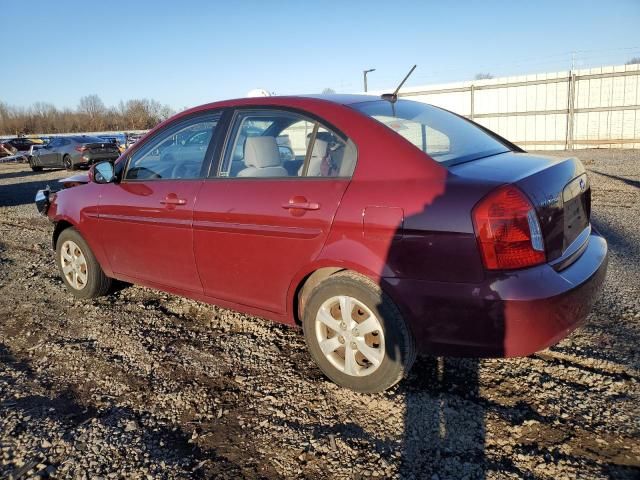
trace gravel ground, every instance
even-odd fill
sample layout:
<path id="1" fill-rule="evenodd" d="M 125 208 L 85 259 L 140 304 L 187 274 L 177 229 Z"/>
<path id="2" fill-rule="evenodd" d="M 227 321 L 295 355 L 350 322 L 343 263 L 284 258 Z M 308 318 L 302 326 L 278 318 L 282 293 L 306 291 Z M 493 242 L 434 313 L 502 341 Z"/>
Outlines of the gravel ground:
<path id="1" fill-rule="evenodd" d="M 640 152 L 596 150 L 577 152 L 590 171 L 594 191 L 593 222 L 610 241 L 611 259 L 604 294 L 599 298 L 587 325 L 553 348 L 527 358 L 486 360 L 441 358 L 420 358 L 408 379 L 384 394 L 361 395 L 336 387 L 310 362 L 300 332 L 270 322 L 140 287 L 123 288 L 107 297 L 89 302 L 74 301 L 58 278 L 50 245 L 51 225 L 36 214 L 31 200 L 36 189 L 66 175 L 59 171 L 33 173 L 24 165 L 0 164 L 0 477 L 113 478 L 430 478 L 640 479 L 640 227 Z"/>

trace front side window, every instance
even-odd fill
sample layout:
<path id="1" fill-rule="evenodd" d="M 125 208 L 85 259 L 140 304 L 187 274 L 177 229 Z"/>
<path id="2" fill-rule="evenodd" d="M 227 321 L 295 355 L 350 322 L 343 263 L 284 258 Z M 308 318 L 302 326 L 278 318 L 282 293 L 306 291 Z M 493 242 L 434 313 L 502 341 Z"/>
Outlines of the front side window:
<path id="1" fill-rule="evenodd" d="M 448 165 L 476 159 L 509 151 L 507 146 L 470 122 L 451 113 L 433 106 L 417 102 L 404 100 L 398 100 L 395 104 L 384 100 L 355 104 L 353 107 L 377 120 L 396 132 L 435 160 Z"/>
<path id="2" fill-rule="evenodd" d="M 148 141 L 139 149 L 135 151 L 130 160 L 125 175 L 125 180 L 193 179 L 200 178 L 207 151 L 220 117 L 220 114 L 207 114 L 179 121 L 160 132 Z"/>
<path id="3" fill-rule="evenodd" d="M 316 121 L 294 112 L 270 110 L 241 112 L 236 115 L 227 144 L 225 155 L 218 176 L 243 178 L 268 177 L 350 177 L 355 167 L 357 152 L 353 142 L 333 132 Z"/>

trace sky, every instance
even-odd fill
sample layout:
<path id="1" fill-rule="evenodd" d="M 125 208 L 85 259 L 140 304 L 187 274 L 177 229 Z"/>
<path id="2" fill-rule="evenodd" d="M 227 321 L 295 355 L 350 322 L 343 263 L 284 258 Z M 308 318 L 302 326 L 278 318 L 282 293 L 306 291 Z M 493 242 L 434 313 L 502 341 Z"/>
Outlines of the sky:
<path id="1" fill-rule="evenodd" d="M 568 70 L 573 52 L 577 68 L 624 63 L 631 57 L 640 57 L 640 0 L 438 1 L 311 1 L 117 0 L 99 1 L 83 0 L 0 0 L 0 50 L 3 61 L 0 70 L 0 101 L 16 106 L 27 106 L 40 100 L 61 107 L 75 107 L 82 96 L 97 93 L 108 107 L 132 98 L 152 98 L 177 110 L 217 100 L 245 96 L 250 89 L 261 88 L 279 94 L 319 93 L 327 87 L 344 94 L 362 91 L 362 70 L 376 68 L 368 76 L 370 90 L 393 88 L 414 63 L 419 65 L 406 86 L 466 80 L 481 72 L 496 76 Z"/>

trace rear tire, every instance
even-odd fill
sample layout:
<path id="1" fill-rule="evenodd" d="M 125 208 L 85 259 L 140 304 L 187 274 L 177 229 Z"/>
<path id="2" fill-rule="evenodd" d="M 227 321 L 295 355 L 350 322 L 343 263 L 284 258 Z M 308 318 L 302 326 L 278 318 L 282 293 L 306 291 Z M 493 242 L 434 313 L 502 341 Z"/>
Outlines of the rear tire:
<path id="1" fill-rule="evenodd" d="M 68 155 L 64 155 L 63 160 L 63 165 L 66 170 L 70 171 L 75 170 L 76 167 L 75 166 L 70 156 Z"/>
<path id="2" fill-rule="evenodd" d="M 75 228 L 71 227 L 62 231 L 56 242 L 56 261 L 61 276 L 67 289 L 75 296 L 82 299 L 94 298 L 105 295 L 109 292 L 112 282 L 111 278 L 106 276 L 91 250 L 86 242 Z"/>
<path id="3" fill-rule="evenodd" d="M 312 289 L 303 314 L 303 328 L 306 342 L 311 356 L 326 376 L 336 384 L 358 392 L 367 393 L 381 392 L 393 386 L 408 374 L 416 358 L 415 340 L 396 305 L 373 281 L 354 272 L 342 271 L 331 276 Z M 343 315 L 343 308 L 349 308 L 349 314 Z"/>

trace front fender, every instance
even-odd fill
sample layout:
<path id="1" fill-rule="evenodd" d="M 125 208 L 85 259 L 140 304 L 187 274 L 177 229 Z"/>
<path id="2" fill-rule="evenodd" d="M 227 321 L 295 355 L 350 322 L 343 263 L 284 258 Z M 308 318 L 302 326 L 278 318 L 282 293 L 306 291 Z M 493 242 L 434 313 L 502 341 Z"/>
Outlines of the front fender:
<path id="1" fill-rule="evenodd" d="M 93 183 L 89 183 L 58 191 L 51 200 L 50 206 L 47 214 L 50 220 L 56 225 L 53 238 L 54 248 L 57 237 L 65 228 L 74 227 L 86 241 L 104 272 L 108 276 L 113 276 L 113 271 L 100 239 L 98 212 L 98 207 L 101 185 Z"/>

